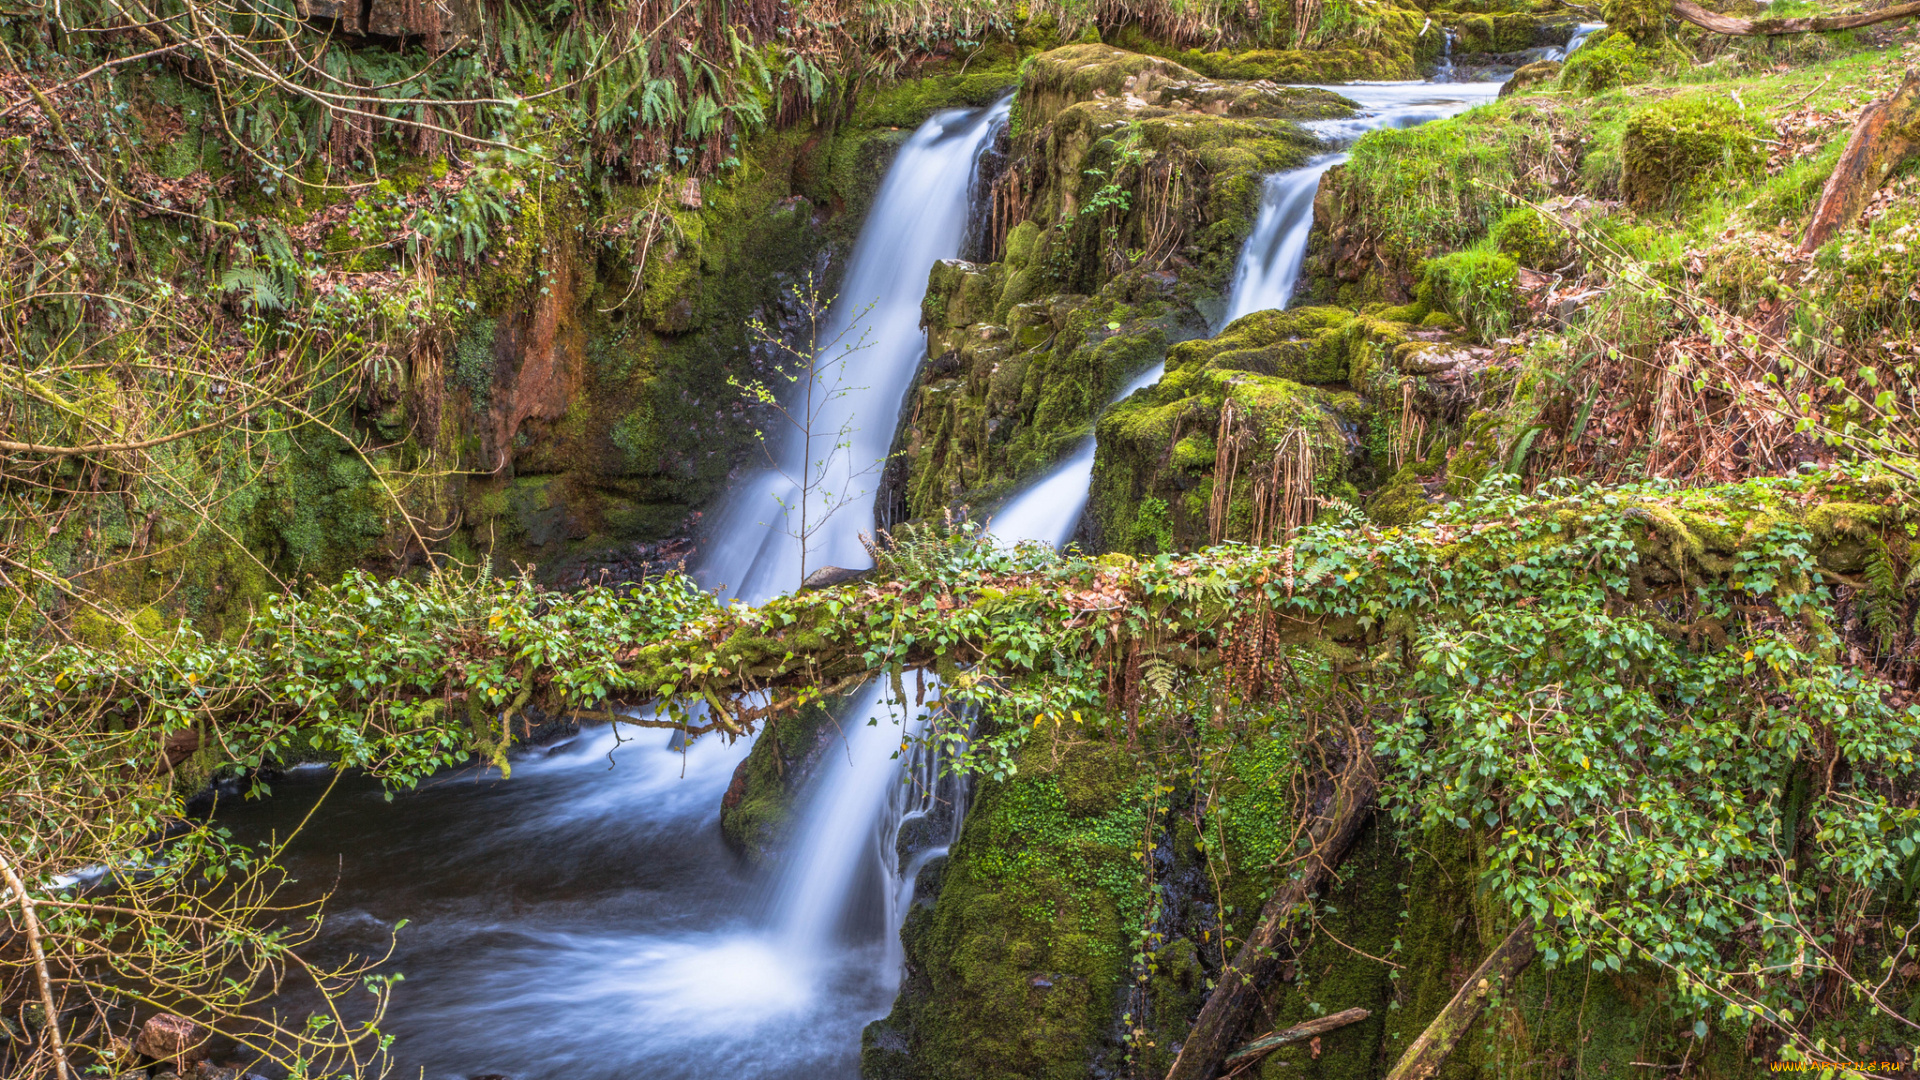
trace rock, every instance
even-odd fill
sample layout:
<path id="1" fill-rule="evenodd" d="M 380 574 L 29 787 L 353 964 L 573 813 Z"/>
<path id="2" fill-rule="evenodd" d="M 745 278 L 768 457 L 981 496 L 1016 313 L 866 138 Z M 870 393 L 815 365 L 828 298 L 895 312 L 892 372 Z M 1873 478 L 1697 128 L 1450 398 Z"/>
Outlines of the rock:
<path id="1" fill-rule="evenodd" d="M 134 1050 L 147 1057 L 181 1064 L 205 1056 L 201 1047 L 206 1037 L 199 1025 L 186 1018 L 171 1014 L 162 1013 L 149 1018 L 143 1026 L 134 1044 Z"/>
<path id="2" fill-rule="evenodd" d="M 854 570 L 831 566 L 824 566 L 815 570 L 808 575 L 800 587 L 800 591 L 808 591 L 829 588 L 843 583 L 860 579 L 868 575 L 871 570 Z"/>
<path id="3" fill-rule="evenodd" d="M 1544 60 L 1519 67 L 1502 86 L 1498 96 L 1502 98 L 1526 91 L 1532 87 L 1558 77 L 1562 67 L 1561 61 Z"/>

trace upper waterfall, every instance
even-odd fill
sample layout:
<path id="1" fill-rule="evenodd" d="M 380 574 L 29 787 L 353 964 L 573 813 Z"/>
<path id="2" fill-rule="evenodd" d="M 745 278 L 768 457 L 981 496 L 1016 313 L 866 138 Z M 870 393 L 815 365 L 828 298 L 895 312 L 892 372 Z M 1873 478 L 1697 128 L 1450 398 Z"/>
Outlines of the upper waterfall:
<path id="1" fill-rule="evenodd" d="M 875 528 L 871 500 L 895 433 L 900 407 L 927 346 L 919 312 L 929 266 L 958 256 L 965 237 L 972 189 L 982 156 L 1009 114 L 1010 96 L 984 109 L 942 111 L 921 125 L 901 147 L 883 181 L 859 237 L 814 363 L 825 401 L 814 416 L 812 453 L 803 437 L 770 438 L 768 450 L 777 465 L 742 480 L 729 497 L 697 576 L 705 586 L 754 604 L 799 585 L 802 566 L 860 567 L 869 563 L 859 537 Z M 803 551 L 799 514 L 802 476 L 814 479 Z"/>

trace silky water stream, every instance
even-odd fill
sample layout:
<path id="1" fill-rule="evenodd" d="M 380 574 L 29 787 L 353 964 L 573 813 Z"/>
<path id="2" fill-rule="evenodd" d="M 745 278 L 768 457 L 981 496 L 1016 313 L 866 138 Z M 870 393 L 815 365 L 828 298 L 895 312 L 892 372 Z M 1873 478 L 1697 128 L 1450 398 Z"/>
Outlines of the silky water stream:
<path id="1" fill-rule="evenodd" d="M 1319 182 L 1328 170 L 1346 160 L 1345 152 L 1322 154 L 1301 168 L 1267 176 L 1255 224 L 1238 258 L 1225 312 L 1215 332 L 1240 317 L 1262 310 L 1287 308 L 1297 287 L 1313 225 L 1313 205 Z M 1362 107 L 1353 117 L 1304 124 L 1336 147 L 1349 145 L 1366 132 L 1386 127 L 1407 128 L 1453 115 L 1497 97 L 1501 83 L 1394 82 L 1345 84 L 1325 87 L 1350 98 Z M 1090 434 L 1067 460 L 1007 502 L 990 520 L 991 532 L 1005 540 L 1039 540 L 1059 547 L 1075 533 L 1087 504 L 1097 442 Z M 1164 362 L 1141 374 L 1118 395 L 1116 402 L 1158 381 L 1164 371 Z"/>
<path id="2" fill-rule="evenodd" d="M 277 783 L 273 800 L 223 807 L 221 820 L 243 838 L 288 831 L 313 811 L 285 858 L 296 880 L 286 899 L 331 895 L 314 951 L 323 962 L 396 948 L 388 968 L 405 974 L 383 1028 L 396 1037 L 397 1076 L 528 1080 L 727 1077 L 755 1080 L 857 1077 L 861 1027 L 887 1012 L 899 978 L 898 922 L 920 864 L 942 853 L 960 817 L 959 793 L 920 750 L 900 761 L 902 737 L 919 724 L 876 683 L 856 693 L 801 805 L 789 847 L 771 868 L 750 868 L 725 847 L 715 820 L 721 798 L 749 746 L 707 738 L 679 751 L 658 730 L 599 728 L 517 759 L 511 781 L 488 768 L 456 771 L 389 800 L 375 781 L 300 770 Z M 925 340 L 917 322 L 927 266 L 959 254 L 977 162 L 1007 114 L 1006 104 L 936 115 L 902 146 L 856 244 L 830 334 L 870 343 L 833 374 L 849 391 L 833 404 L 852 431 L 842 481 L 857 485 L 866 463 L 883 459 Z M 798 495 L 775 468 L 740 484 L 697 576 L 741 601 L 758 602 L 798 583 L 800 551 L 778 509 Z M 1297 280 L 1317 177 L 1339 159 L 1331 156 L 1271 179 L 1229 300 L 1234 313 L 1284 306 Z M 990 523 L 999 538 L 1065 544 L 1084 509 L 1095 446 L 1090 436 L 1071 458 L 1006 505 Z M 1492 97 L 1497 84 L 1338 86 L 1367 109 L 1361 118 L 1315 125 L 1337 143 L 1381 125 L 1410 126 Z M 807 565 L 866 565 L 857 535 L 874 527 L 864 504 L 841 508 L 810 546 Z M 1158 379 L 1158 367 L 1139 376 L 1122 397 Z"/>
<path id="3" fill-rule="evenodd" d="M 873 686 L 856 693 L 802 800 L 788 850 L 768 868 L 749 867 L 725 847 L 716 820 L 722 796 L 750 745 L 703 738 L 679 753 L 660 730 L 598 728 L 516 761 L 511 781 L 489 768 L 453 772 L 389 801 L 375 781 L 346 776 L 320 804 L 285 856 L 295 878 L 287 899 L 331 894 L 315 951 L 331 961 L 397 946 L 388 968 L 404 974 L 383 1029 L 396 1037 L 398 1076 L 589 1080 L 726 1076 L 743 1080 L 856 1077 L 861 1026 L 887 1012 L 899 978 L 896 825 L 903 820 L 955 822 L 955 808 L 933 806 L 933 762 L 897 759 L 904 724 L 917 724 Z M 928 267 L 961 251 L 977 164 L 1008 114 L 1005 100 L 987 109 L 944 111 L 920 127 L 898 150 L 855 245 L 827 339 L 867 343 L 842 365 L 830 354 L 821 376 L 837 386 L 824 427 L 850 432 L 832 487 L 845 492 L 886 455 L 903 397 L 926 347 L 918 313 Z M 797 497 L 779 469 L 767 469 L 741 482 L 697 576 L 739 601 L 758 602 L 798 584 L 801 553 L 780 508 Z M 220 818 L 244 838 L 291 831 L 328 787 L 329 774 L 315 770 L 280 780 L 272 800 L 223 807 Z M 864 565 L 857 535 L 874 527 L 868 504 L 842 506 L 812 538 L 811 564 Z M 799 474 L 805 449 L 788 442 L 772 448 L 788 475 Z M 290 994 L 283 1009 L 312 1004 Z"/>

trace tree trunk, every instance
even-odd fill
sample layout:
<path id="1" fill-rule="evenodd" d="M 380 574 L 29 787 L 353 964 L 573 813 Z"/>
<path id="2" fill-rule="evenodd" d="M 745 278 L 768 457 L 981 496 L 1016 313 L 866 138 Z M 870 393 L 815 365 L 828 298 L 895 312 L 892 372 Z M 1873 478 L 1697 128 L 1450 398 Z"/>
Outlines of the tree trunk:
<path id="1" fill-rule="evenodd" d="M 1304 1022 L 1260 1038 L 1226 1056 L 1225 1065 L 1235 1069 L 1248 1065 L 1280 1047 L 1305 1040 L 1368 1018 L 1371 1014 L 1368 1009 L 1355 1007 Z"/>
<path id="2" fill-rule="evenodd" d="M 1378 788 L 1368 748 L 1357 746 L 1355 759 L 1344 774 L 1326 780 L 1325 810 L 1310 832 L 1315 844 L 1301 873 L 1264 905 L 1259 922 L 1220 977 L 1168 1073 L 1167 1080 L 1208 1080 L 1216 1074 L 1261 998 L 1261 990 L 1291 952 L 1290 938 L 1297 910 L 1322 886 L 1361 830 Z"/>
<path id="3" fill-rule="evenodd" d="M 1897 91 L 1868 105 L 1860 115 L 1839 160 L 1826 183 L 1801 248 L 1802 253 L 1812 253 L 1853 221 L 1876 191 L 1899 165 L 1920 150 L 1920 70 L 1910 68 Z M 1908 6 L 1920 10 L 1920 3 Z"/>
<path id="4" fill-rule="evenodd" d="M 1530 917 L 1516 927 L 1493 953 L 1469 976 L 1448 1004 L 1410 1046 L 1386 1080 L 1431 1080 L 1462 1037 L 1484 1009 L 1494 991 L 1505 989 L 1514 977 L 1533 960 L 1535 953 L 1532 936 L 1534 922 Z"/>
<path id="5" fill-rule="evenodd" d="M 1678 18 L 1715 33 L 1737 36 L 1771 36 L 1852 29 L 1904 18 L 1920 16 L 1920 2 L 1909 2 L 1871 12 L 1837 16 L 1779 18 L 1751 20 L 1729 16 L 1708 10 L 1689 0 L 1671 0 L 1671 11 Z"/>

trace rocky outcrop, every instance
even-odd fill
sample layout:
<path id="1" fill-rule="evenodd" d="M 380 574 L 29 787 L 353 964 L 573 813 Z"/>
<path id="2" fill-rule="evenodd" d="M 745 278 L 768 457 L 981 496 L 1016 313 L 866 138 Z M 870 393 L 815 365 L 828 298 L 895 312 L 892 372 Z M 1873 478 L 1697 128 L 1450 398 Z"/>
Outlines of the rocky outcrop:
<path id="1" fill-rule="evenodd" d="M 989 263 L 948 262 L 932 269 L 924 309 L 930 352 L 908 406 L 897 446 L 904 462 L 891 485 L 889 519 L 934 518 L 961 505 L 984 511 L 1020 483 L 1045 471 L 1090 435 L 1093 420 L 1128 382 L 1164 357 L 1170 345 L 1204 335 L 1257 211 L 1261 176 L 1301 164 L 1320 144 L 1297 121 L 1347 115 L 1353 105 L 1328 91 L 1208 78 L 1163 58 L 1091 43 L 1058 49 L 1035 58 L 1023 74 L 1007 165 L 993 191 Z"/>

